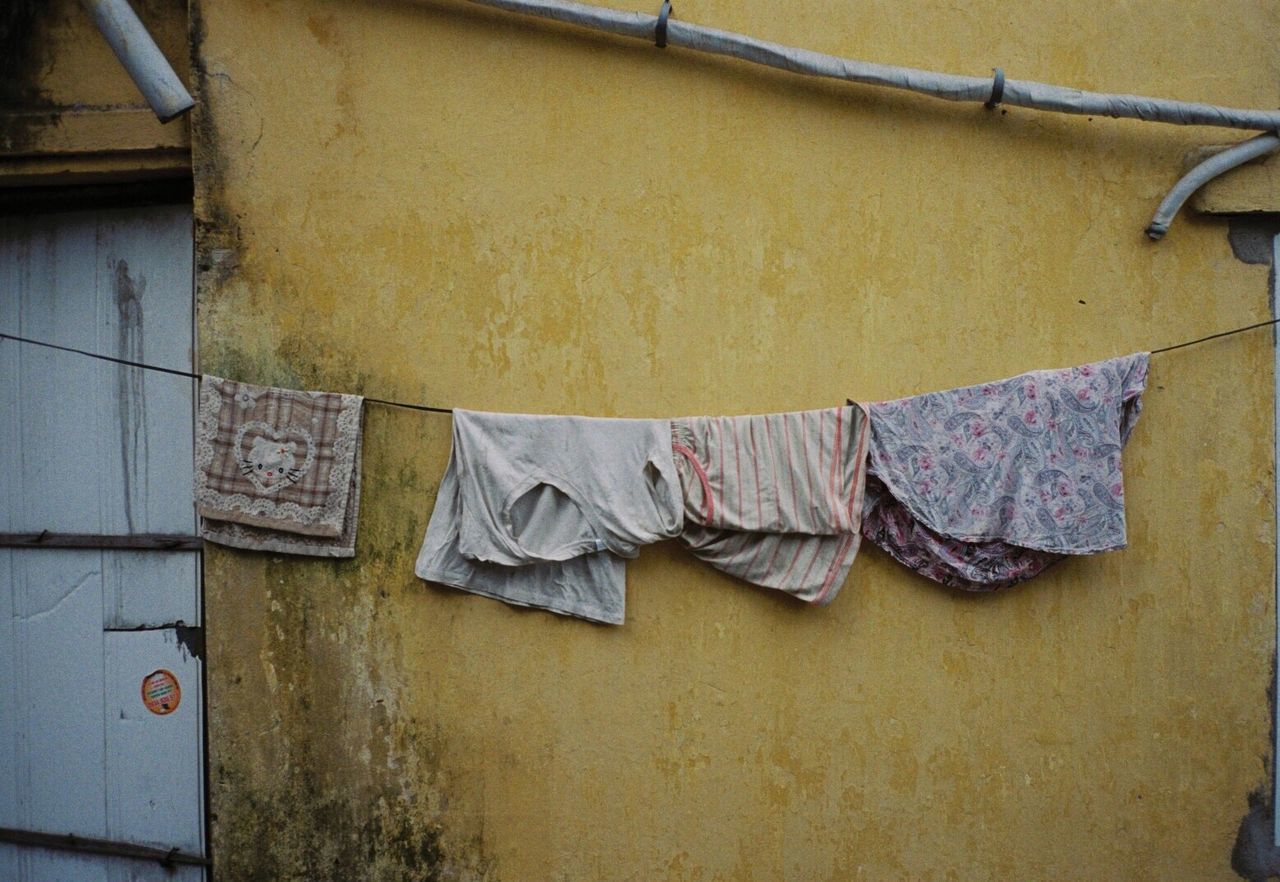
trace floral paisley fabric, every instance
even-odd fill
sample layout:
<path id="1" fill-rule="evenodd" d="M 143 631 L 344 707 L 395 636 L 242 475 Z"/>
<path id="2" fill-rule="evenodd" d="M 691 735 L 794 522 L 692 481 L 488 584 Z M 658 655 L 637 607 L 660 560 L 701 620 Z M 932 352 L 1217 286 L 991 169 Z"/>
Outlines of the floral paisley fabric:
<path id="1" fill-rule="evenodd" d="M 888 492 L 876 477 L 867 478 L 867 502 L 864 508 L 863 531 L 864 537 L 888 552 L 901 563 L 941 584 L 966 590 L 992 591 L 1028 580 L 1065 556 L 1057 553 L 1028 549 L 1001 541 L 965 542 L 936 533 L 914 518 L 910 512 Z"/>
<path id="2" fill-rule="evenodd" d="M 1149 353 L 1136 354 L 1062 370 L 1037 371 L 1001 381 L 871 404 L 872 430 L 863 534 L 903 563 L 941 583 L 974 590 L 991 590 L 1029 579 L 1063 555 L 1093 553 L 1124 547 L 1126 540 L 1121 451 L 1138 417 L 1148 369 Z"/>

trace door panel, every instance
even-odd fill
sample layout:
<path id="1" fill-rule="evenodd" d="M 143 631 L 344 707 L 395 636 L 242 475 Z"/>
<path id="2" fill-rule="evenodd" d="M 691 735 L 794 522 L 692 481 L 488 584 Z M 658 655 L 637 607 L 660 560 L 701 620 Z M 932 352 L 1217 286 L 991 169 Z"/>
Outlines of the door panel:
<path id="1" fill-rule="evenodd" d="M 168 624 L 181 623 L 188 626 L 201 626 L 201 614 L 195 590 L 184 590 L 199 583 L 199 552 L 108 551 L 96 553 L 102 556 L 102 568 L 104 612 L 103 628 L 119 630 L 159 627 Z"/>
<path id="2" fill-rule="evenodd" d="M 202 780 L 201 745 L 190 734 L 202 730 L 200 661 L 189 646 L 179 642 L 173 629 L 107 633 L 105 643 L 106 791 L 107 839 L 179 849 L 187 853 L 202 853 L 203 831 L 201 804 L 182 783 Z M 181 691 L 176 710 L 159 716 L 146 706 L 141 695 L 144 678 L 158 670 L 170 673 Z"/>
<path id="3" fill-rule="evenodd" d="M 0 880 L 27 882 L 202 882 L 203 869 L 192 866 L 181 866 L 171 869 L 164 868 L 158 862 L 126 859 L 113 859 L 109 862 L 100 857 L 72 853 L 45 851 L 0 843 Z"/>
<path id="4" fill-rule="evenodd" d="M 12 742 L 13 760 L 0 766 L 0 825 L 87 836 L 101 836 L 105 830 L 105 758 L 103 736 L 104 655 L 100 556 L 98 552 L 74 553 L 55 551 L 10 549 L 0 553 L 4 566 L 3 586 L 11 599 L 10 639 L 0 678 L 9 686 L 5 711 L 0 717 L 0 733 Z"/>
<path id="5" fill-rule="evenodd" d="M 0 413 L 7 416 L 0 431 L 0 454 L 21 467 L 0 470 L 0 532 L 37 532 L 48 529 L 68 533 L 193 533 L 192 478 L 194 380 L 93 360 L 69 353 L 0 340 Z M 182 206 L 122 211 L 60 214 L 30 219 L 0 219 L 0 326 L 5 332 L 125 359 L 189 371 L 192 357 L 191 237 L 190 210 Z"/>
<path id="6" fill-rule="evenodd" d="M 0 547 L 0 827 L 204 854 L 203 714 L 199 551 Z M 194 381 L 7 341 L 0 341 L 0 533 L 62 533 L 102 535 L 193 534 L 196 527 L 192 501 Z M 192 364 L 192 264 L 190 208 L 160 207 L 0 219 L 0 331 L 187 372 Z M 201 867 L 163 868 L 159 862 L 1 842 L 0 881 L 199 882 L 205 875 Z M 161 687 L 175 682 L 182 696 L 173 708 L 144 700 L 144 680 L 156 672 Z"/>

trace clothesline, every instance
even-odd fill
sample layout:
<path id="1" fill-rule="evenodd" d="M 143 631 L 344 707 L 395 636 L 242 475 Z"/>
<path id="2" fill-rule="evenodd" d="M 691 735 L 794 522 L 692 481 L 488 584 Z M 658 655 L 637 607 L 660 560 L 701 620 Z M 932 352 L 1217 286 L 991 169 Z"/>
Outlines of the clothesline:
<path id="1" fill-rule="evenodd" d="M 199 380 L 201 374 L 103 354 L 6 333 L 0 332 L 0 339 L 13 341 L 72 353 L 95 359 L 141 369 Z M 1165 353 L 1199 344 L 1265 327 L 1270 327 L 1280 323 L 1279 318 L 1240 327 L 1175 344 L 1150 350 L 1152 355 Z M 364 400 L 368 403 L 432 413 L 452 414 L 454 409 L 365 396 Z"/>
<path id="2" fill-rule="evenodd" d="M 194 372 L 164 367 L 144 362 L 120 358 L 71 347 L 0 332 L 0 338 L 76 354 L 99 360 L 152 371 L 199 380 L 202 375 Z M 366 402 L 435 413 L 452 414 L 454 409 L 368 397 L 364 397 Z"/>
<path id="3" fill-rule="evenodd" d="M 1140 411 L 1151 353 L 1139 352 L 1073 368 L 1037 371 L 990 383 L 872 404 L 750 416 L 606 420 L 583 417 L 453 411 L 453 447 L 413 571 L 419 578 L 507 602 L 608 624 L 624 623 L 626 562 L 642 545 L 673 538 L 710 566 L 745 582 L 822 606 L 834 600 L 865 537 L 916 573 L 944 585 L 968 591 L 994 591 L 1026 581 L 1066 556 L 1094 554 L 1126 546 L 1121 454 Z M 337 559 L 355 557 L 360 497 L 364 401 L 441 414 L 448 408 L 347 394 L 262 387 L 0 332 L 1 338 L 199 381 L 193 488 L 203 538 L 232 548 Z M 1159 348 L 1161 353 L 1279 323 L 1277 318 Z"/>

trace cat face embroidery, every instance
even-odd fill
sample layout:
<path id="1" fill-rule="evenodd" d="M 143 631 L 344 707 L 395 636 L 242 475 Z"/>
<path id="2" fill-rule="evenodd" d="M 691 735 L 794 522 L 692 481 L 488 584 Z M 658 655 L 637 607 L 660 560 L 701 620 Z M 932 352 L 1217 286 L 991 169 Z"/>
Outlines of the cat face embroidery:
<path id="1" fill-rule="evenodd" d="M 315 445 L 309 433 L 297 427 L 274 428 L 260 421 L 252 421 L 242 426 L 237 434 L 235 445 L 237 463 L 241 472 L 260 492 L 274 493 L 298 482 L 312 466 L 315 455 Z"/>
<path id="2" fill-rule="evenodd" d="M 245 465 L 252 470 L 259 481 L 268 487 L 280 483 L 295 483 L 302 474 L 296 467 L 296 454 L 297 444 L 293 441 L 274 441 L 261 437 L 252 439 L 251 449 L 247 453 Z"/>

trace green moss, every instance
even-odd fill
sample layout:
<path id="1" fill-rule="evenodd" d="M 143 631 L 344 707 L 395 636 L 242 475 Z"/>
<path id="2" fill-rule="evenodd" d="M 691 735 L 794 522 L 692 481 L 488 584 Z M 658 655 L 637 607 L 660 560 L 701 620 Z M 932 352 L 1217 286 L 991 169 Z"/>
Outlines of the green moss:
<path id="1" fill-rule="evenodd" d="M 474 857 L 458 859 L 446 853 L 443 826 L 422 818 L 416 807 L 402 800 L 356 799 L 326 783 L 319 774 L 298 770 L 281 790 L 264 790 L 260 781 L 252 781 L 233 769 L 218 767 L 215 783 L 223 793 L 215 819 L 214 858 L 218 878 L 243 882 L 339 882 L 366 880 L 373 882 L 438 882 L 445 879 L 492 879 L 491 873 Z"/>

